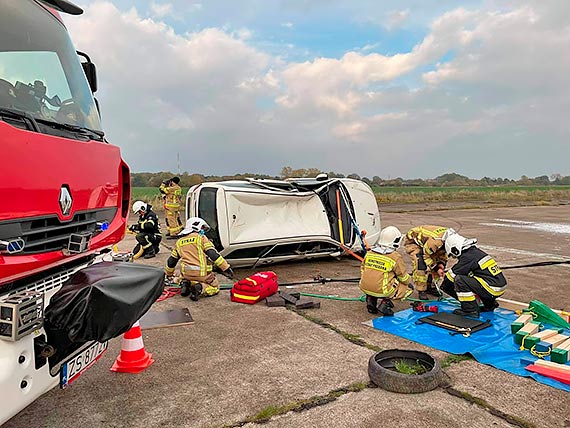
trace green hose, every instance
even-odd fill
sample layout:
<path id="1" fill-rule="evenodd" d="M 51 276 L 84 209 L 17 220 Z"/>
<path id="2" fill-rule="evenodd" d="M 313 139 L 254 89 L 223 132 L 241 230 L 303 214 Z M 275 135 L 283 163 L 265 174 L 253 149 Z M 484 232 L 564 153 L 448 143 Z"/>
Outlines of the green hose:
<path id="1" fill-rule="evenodd" d="M 310 297 L 328 299 L 332 300 L 347 301 L 357 301 L 364 302 L 366 298 L 366 295 L 363 295 L 357 298 L 351 297 L 341 297 L 330 295 L 322 295 L 310 293 L 300 293 L 301 296 L 305 296 Z"/>

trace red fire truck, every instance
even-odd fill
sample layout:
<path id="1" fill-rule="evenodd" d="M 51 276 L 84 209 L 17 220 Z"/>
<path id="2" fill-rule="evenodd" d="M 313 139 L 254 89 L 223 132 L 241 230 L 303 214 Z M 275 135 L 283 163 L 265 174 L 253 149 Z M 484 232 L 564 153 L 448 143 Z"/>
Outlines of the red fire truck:
<path id="1" fill-rule="evenodd" d="M 0 5 L 0 141 L 2 178 L 0 193 L 0 425 L 54 386 L 65 386 L 95 361 L 106 348 L 106 343 L 92 342 L 73 347 L 54 358 L 43 327 L 43 313 L 51 298 L 73 274 L 97 261 L 103 251 L 124 238 L 130 198 L 130 174 L 128 165 L 122 160 L 119 148 L 108 143 L 102 130 L 98 105 L 93 95 L 97 88 L 95 67 L 87 55 L 76 51 L 58 12 L 74 15 L 82 13 L 81 9 L 65 0 L 1 0 Z M 66 377 L 59 376 L 64 369 Z"/>

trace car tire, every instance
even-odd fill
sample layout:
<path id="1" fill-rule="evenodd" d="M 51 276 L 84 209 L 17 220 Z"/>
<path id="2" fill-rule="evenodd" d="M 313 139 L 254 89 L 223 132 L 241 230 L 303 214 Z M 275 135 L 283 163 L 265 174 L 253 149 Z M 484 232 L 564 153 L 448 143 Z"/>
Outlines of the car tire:
<path id="1" fill-rule="evenodd" d="M 379 352 L 373 355 L 369 360 L 368 369 L 370 380 L 376 385 L 381 388 L 392 392 L 410 394 L 430 391 L 438 387 L 442 381 L 442 370 L 439 362 L 428 354 L 420 351 L 394 349 Z M 401 360 L 423 365 L 427 370 L 424 374 L 406 374 L 400 373 L 395 370 L 395 362 Z"/>

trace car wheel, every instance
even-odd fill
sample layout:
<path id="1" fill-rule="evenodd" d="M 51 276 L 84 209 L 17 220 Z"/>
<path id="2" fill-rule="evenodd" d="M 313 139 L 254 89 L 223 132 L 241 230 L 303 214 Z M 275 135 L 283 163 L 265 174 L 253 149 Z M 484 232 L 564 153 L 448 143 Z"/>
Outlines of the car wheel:
<path id="1" fill-rule="evenodd" d="M 442 380 L 442 371 L 439 362 L 426 353 L 418 351 L 393 349 L 379 352 L 373 355 L 369 360 L 368 369 L 370 380 L 379 387 L 386 390 L 399 393 L 418 393 L 430 391 L 438 387 Z M 419 365 L 423 367 L 425 372 L 418 374 L 407 374 L 399 372 L 396 368 L 397 364 L 402 364 L 410 366 L 415 366 Z"/>

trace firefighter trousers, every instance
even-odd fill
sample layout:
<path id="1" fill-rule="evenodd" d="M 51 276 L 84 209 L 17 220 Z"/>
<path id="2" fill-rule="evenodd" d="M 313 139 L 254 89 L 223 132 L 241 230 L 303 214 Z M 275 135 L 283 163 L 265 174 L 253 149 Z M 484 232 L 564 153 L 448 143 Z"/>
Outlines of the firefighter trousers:
<path id="1" fill-rule="evenodd" d="M 180 210 L 165 209 L 167 229 L 170 236 L 176 236 L 183 230 L 183 226 L 180 217 Z"/>
<path id="2" fill-rule="evenodd" d="M 189 275 L 186 273 L 182 275 L 185 277 L 183 278 L 189 281 L 191 285 L 201 284 L 202 288 L 202 297 L 208 297 L 213 296 L 219 293 L 220 289 L 220 285 L 216 277 L 213 273 L 203 277 L 199 277 L 195 275 Z"/>
<path id="3" fill-rule="evenodd" d="M 485 309 L 490 309 L 494 308 L 496 296 L 494 296 L 487 291 L 475 277 L 464 275 L 456 275 L 454 282 L 454 289 L 455 295 L 451 294 L 448 290 L 443 290 L 459 300 L 461 304 L 461 309 L 466 312 L 479 312 L 479 307 L 476 298 L 478 295 Z"/>
<path id="4" fill-rule="evenodd" d="M 158 234 L 152 233 L 139 232 L 136 236 L 137 244 L 133 250 L 133 259 L 137 259 L 144 255 L 150 252 L 159 253 L 159 245 L 162 239 L 162 236 Z"/>

